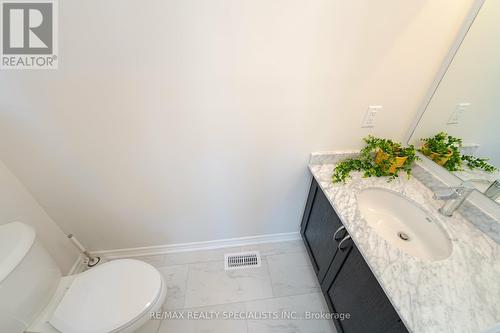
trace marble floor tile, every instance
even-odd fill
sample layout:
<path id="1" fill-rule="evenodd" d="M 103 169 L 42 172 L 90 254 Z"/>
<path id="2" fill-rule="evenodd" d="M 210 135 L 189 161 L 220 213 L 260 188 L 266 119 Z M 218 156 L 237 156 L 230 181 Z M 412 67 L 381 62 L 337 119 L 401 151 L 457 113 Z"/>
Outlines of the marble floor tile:
<path id="1" fill-rule="evenodd" d="M 223 261 L 211 262 L 194 264 L 190 264 L 187 285 L 185 307 L 195 307 L 228 303 L 240 302 L 258 299 L 273 297 L 271 281 L 267 267 L 266 260 L 262 260 L 262 267 L 225 271 Z"/>
<path id="2" fill-rule="evenodd" d="M 294 241 L 278 242 L 268 243 L 253 245 L 243 246 L 241 247 L 242 251 L 252 251 L 256 250 L 259 251 L 261 256 L 265 257 L 269 256 L 289 253 L 304 252 L 306 251 L 302 240 L 292 240 Z"/>
<path id="3" fill-rule="evenodd" d="M 158 269 L 163 276 L 167 287 L 167 292 L 166 299 L 163 305 L 164 310 L 176 309 L 180 309 L 184 308 L 186 286 L 188 273 L 188 265 L 177 265 L 173 266 L 167 266 L 159 267 Z"/>
<path id="4" fill-rule="evenodd" d="M 224 261 L 224 254 L 227 253 L 240 252 L 242 247 L 231 247 L 229 248 L 225 248 L 209 250 L 192 251 L 175 253 L 168 254 L 164 255 L 165 257 L 164 265 L 170 265 L 189 264 L 205 262 L 216 261 Z"/>
<path id="5" fill-rule="evenodd" d="M 320 288 L 313 268 L 310 262 L 306 252 L 298 252 L 267 257 L 274 295 L 276 297 L 302 294 L 319 292 Z"/>
<path id="6" fill-rule="evenodd" d="M 291 296 L 246 302 L 246 311 L 250 313 L 266 312 L 279 314 L 279 319 L 255 320 L 251 319 L 247 319 L 248 333 L 337 333 L 332 320 L 324 319 L 308 319 L 308 313 L 327 313 L 328 311 L 323 297 L 321 293 Z M 283 313 L 289 316 L 293 313 L 295 319 L 283 319 Z"/>
<path id="7" fill-rule="evenodd" d="M 193 308 L 180 311 L 184 317 L 183 319 L 167 319 L 163 321 L 159 329 L 159 333 L 247 333 L 246 321 L 239 319 L 228 319 L 227 314 L 231 312 L 245 312 L 245 307 L 243 303 L 234 303 L 232 304 L 227 304 L 214 306 Z M 190 313 L 192 317 L 196 314 L 201 315 L 202 313 L 206 318 L 210 316 L 213 319 L 187 319 Z"/>
<path id="8" fill-rule="evenodd" d="M 162 323 L 161 321 L 157 320 L 150 319 L 142 326 L 133 332 L 134 333 L 157 333 Z"/>
<path id="9" fill-rule="evenodd" d="M 165 255 L 152 255 L 150 256 L 143 256 L 132 258 L 130 259 L 135 259 L 139 260 L 144 261 L 156 267 L 162 266 L 165 265 Z"/>
<path id="10" fill-rule="evenodd" d="M 167 296 L 163 306 L 165 311 L 177 311 L 184 313 L 185 319 L 166 319 L 159 322 L 160 326 L 159 333 L 332 333 L 336 333 L 332 320 L 263 319 L 227 319 L 227 312 L 246 312 L 247 314 L 261 312 L 294 312 L 296 317 L 302 317 L 305 312 L 315 312 L 328 311 L 302 240 L 279 242 L 210 250 L 185 252 L 134 258 L 148 262 L 157 267 L 163 276 L 167 285 Z M 224 270 L 224 254 L 252 250 L 259 251 L 263 259 L 261 267 L 229 271 Z M 219 317 L 206 320 L 187 318 L 188 311 L 219 313 Z M 152 321 L 150 326 L 155 326 L 158 321 Z M 155 331 L 145 329 L 148 333 Z"/>

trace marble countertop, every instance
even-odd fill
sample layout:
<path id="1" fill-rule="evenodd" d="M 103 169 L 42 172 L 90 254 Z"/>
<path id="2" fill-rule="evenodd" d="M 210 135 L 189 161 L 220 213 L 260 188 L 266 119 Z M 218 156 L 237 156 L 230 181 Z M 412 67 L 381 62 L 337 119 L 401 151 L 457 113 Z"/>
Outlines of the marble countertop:
<path id="1" fill-rule="evenodd" d="M 406 326 L 412 333 L 457 333 L 500 332 L 500 246 L 458 213 L 451 217 L 442 216 L 437 210 L 443 203 L 433 199 L 433 193 L 422 183 L 413 177 L 409 180 L 405 174 L 389 183 L 385 178 L 363 178 L 360 173 L 353 173 L 347 184 L 332 184 L 331 177 L 335 164 L 332 160 L 318 158 L 308 167 L 344 224 L 350 235 Z M 391 245 L 366 223 L 357 206 L 355 194 L 368 187 L 376 187 L 388 189 L 404 194 L 425 208 L 432 218 L 446 230 L 453 244 L 452 254 L 448 258 L 438 261 L 426 261 L 412 256 Z"/>

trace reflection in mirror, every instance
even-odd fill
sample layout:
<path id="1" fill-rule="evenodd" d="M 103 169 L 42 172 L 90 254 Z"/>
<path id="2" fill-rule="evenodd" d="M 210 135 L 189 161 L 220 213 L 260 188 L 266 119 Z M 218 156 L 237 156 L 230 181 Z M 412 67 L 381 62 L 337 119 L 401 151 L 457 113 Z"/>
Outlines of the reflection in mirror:
<path id="1" fill-rule="evenodd" d="M 472 182 L 476 188 L 490 198 L 500 203 L 500 133 L 500 0 L 486 0 L 466 35 L 413 132 L 409 143 L 414 144 L 426 156 L 463 180 Z"/>

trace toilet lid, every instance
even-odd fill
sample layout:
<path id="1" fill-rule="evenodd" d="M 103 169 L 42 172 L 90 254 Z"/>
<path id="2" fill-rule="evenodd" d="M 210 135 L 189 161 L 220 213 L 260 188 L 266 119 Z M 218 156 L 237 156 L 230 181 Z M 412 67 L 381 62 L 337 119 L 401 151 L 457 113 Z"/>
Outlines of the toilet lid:
<path id="1" fill-rule="evenodd" d="M 83 273 L 77 275 L 49 321 L 56 329 L 64 333 L 100 333 L 111 332 L 134 321 L 150 309 L 160 295 L 162 288 L 162 280 L 160 274 L 156 268 L 142 261 L 129 259 L 123 259 L 105 263 Z"/>

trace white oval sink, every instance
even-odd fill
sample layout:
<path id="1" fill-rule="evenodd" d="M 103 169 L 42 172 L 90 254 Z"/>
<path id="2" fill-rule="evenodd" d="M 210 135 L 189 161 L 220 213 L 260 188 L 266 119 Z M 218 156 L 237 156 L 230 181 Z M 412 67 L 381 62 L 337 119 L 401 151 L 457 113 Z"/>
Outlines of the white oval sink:
<path id="1" fill-rule="evenodd" d="M 450 256 L 452 249 L 452 243 L 446 231 L 441 227 L 416 203 L 402 195 L 396 192 L 379 188 L 368 188 L 360 192 L 357 196 L 358 206 L 363 217 L 372 228 L 382 237 L 392 245 L 397 247 L 409 254 L 422 259 L 432 261 L 445 259 Z"/>

